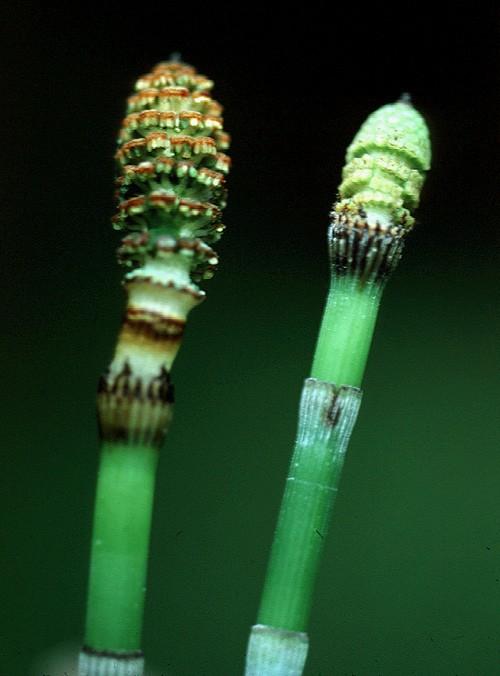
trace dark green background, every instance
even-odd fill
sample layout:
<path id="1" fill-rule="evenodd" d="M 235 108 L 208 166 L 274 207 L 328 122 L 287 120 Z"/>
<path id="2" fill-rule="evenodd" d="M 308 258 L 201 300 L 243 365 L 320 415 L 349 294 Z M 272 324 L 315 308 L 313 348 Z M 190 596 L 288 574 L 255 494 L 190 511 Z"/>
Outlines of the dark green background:
<path id="1" fill-rule="evenodd" d="M 98 456 L 94 410 L 95 380 L 110 358 L 123 304 L 114 250 L 118 239 L 111 229 L 114 138 L 133 80 L 175 49 L 214 79 L 233 141 L 227 231 L 218 248 L 223 260 L 203 306 L 193 311 L 174 372 L 177 396 L 174 421 L 159 466 L 143 649 L 152 665 L 170 676 L 231 676 L 241 673 L 248 630 L 254 619 L 294 433 L 301 382 L 308 374 L 327 284 L 325 232 L 346 146 L 368 113 L 408 89 L 431 127 L 434 159 L 415 228 L 400 266 L 386 291 L 365 381 L 365 399 L 348 455 L 318 585 L 312 620 L 307 676 L 490 676 L 500 673 L 500 468 L 498 421 L 498 236 L 496 140 L 494 13 L 400 16 L 391 12 L 326 14 L 327 4 L 295 9 L 247 6 L 238 15 L 214 4 L 203 14 L 183 6 L 139 5 L 128 11 L 103 4 L 99 9 L 10 7 L 2 9 L 2 192 L 3 400 L 1 676 L 42 676 L 37 656 L 61 643 L 81 640 L 93 496 Z"/>

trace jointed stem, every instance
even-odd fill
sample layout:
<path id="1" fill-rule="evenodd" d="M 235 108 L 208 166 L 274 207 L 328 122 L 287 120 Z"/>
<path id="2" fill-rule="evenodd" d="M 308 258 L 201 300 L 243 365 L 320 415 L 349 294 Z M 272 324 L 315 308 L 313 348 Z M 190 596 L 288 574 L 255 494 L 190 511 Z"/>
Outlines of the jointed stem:
<path id="1" fill-rule="evenodd" d="M 259 624 L 300 632 L 306 629 L 318 565 L 343 464 L 345 450 L 356 419 L 361 397 L 359 390 L 373 333 L 382 291 L 382 284 L 373 282 L 362 284 L 356 276 L 349 274 L 344 276 L 333 276 L 320 330 L 312 370 L 312 377 L 305 382 L 299 416 L 298 433 L 277 525 L 258 618 Z"/>
<path id="2" fill-rule="evenodd" d="M 247 655 L 246 676 L 301 676 L 307 653 L 307 627 L 319 563 L 341 474 L 345 453 L 361 402 L 361 383 L 376 321 L 383 285 L 382 281 L 361 282 L 356 274 L 337 275 L 334 272 L 319 335 L 312 370 L 312 378 L 305 380 L 300 409 L 297 438 L 276 528 L 257 621 L 251 632 Z M 283 640 L 283 629 L 289 632 Z"/>
<path id="3" fill-rule="evenodd" d="M 417 204 L 424 171 L 429 167 L 430 151 L 425 123 L 406 101 L 381 109 L 368 118 L 348 150 L 338 202 L 334 205 L 329 235 L 332 281 L 321 326 L 312 368 L 312 378 L 305 381 L 300 409 L 298 433 L 274 538 L 257 624 L 251 630 L 246 663 L 246 676 L 301 676 L 307 653 L 307 626 L 316 574 L 349 438 L 355 422 L 361 398 L 361 385 L 385 281 L 399 261 L 403 245 L 403 236 L 413 222 L 409 209 Z"/>
<path id="4" fill-rule="evenodd" d="M 297 439 L 276 529 L 257 623 L 252 629 L 247 653 L 246 676 L 300 676 L 306 659 L 308 642 L 306 631 L 312 599 L 314 584 L 340 476 L 346 449 L 357 415 L 361 399 L 360 389 L 343 386 L 339 388 L 330 383 L 310 378 L 305 381 L 301 401 Z"/>
<path id="5" fill-rule="evenodd" d="M 102 447 L 95 512 L 85 639 L 79 662 L 79 676 L 142 676 L 144 663 L 140 646 L 152 508 L 157 459 L 171 420 L 173 399 L 170 371 L 179 348 L 188 314 L 206 295 L 195 283 L 212 276 L 219 257 L 210 245 L 219 239 L 224 228 L 220 219 L 226 200 L 225 176 L 231 162 L 224 152 L 229 146 L 229 135 L 222 130 L 221 107 L 208 93 L 214 83 L 177 59 L 159 64 L 136 82 L 134 95 L 129 98 L 118 141 L 117 212 L 113 218 L 114 228 L 125 231 L 117 255 L 127 269 L 124 282 L 128 300 L 112 361 L 99 383 L 97 409 Z"/>
<path id="6" fill-rule="evenodd" d="M 276 531 L 258 618 L 259 624 L 300 632 L 306 630 L 312 598 L 312 590 L 342 467 L 346 448 L 357 414 L 361 398 L 360 390 L 347 387 L 337 388 L 329 383 L 311 378 L 305 381 L 300 409 L 298 434 L 294 453 L 292 459 Z"/>

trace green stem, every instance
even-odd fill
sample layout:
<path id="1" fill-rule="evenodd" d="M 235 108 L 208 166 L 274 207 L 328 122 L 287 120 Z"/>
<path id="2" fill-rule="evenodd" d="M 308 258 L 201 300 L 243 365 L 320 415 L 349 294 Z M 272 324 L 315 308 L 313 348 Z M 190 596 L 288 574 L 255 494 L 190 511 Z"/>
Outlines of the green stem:
<path id="1" fill-rule="evenodd" d="M 142 625 L 151 518 L 158 450 L 147 446 L 137 446 L 114 442 L 104 442 L 102 446 L 95 507 L 85 638 L 85 644 L 94 650 L 133 652 L 139 650 Z"/>
<path id="2" fill-rule="evenodd" d="M 349 274 L 344 276 L 333 276 L 318 338 L 312 369 L 311 376 L 329 382 L 360 387 L 371 343 L 383 288 L 382 284 L 375 282 L 361 284 L 357 276 Z"/>
<path id="3" fill-rule="evenodd" d="M 275 535 L 258 618 L 259 624 L 300 632 L 306 629 L 312 598 L 314 582 L 335 496 L 340 478 L 346 446 L 355 421 L 360 400 L 359 390 L 372 338 L 383 286 L 375 282 L 361 284 L 355 275 L 333 276 L 319 335 L 312 370 L 312 378 L 305 383 L 299 419 L 299 428 Z"/>
<path id="4" fill-rule="evenodd" d="M 247 651 L 246 676 L 301 676 L 307 655 L 307 627 L 312 601 L 315 581 L 348 443 L 355 423 L 361 400 L 361 384 L 371 343 L 384 283 L 378 278 L 365 280 L 355 271 L 340 274 L 334 270 L 313 361 L 312 378 L 306 380 L 302 395 L 297 436 L 272 547 L 256 625 L 252 629 Z"/>
<path id="5" fill-rule="evenodd" d="M 312 599 L 313 587 L 343 463 L 346 447 L 358 412 L 361 396 L 359 389 L 347 387 L 338 388 L 330 383 L 311 378 L 305 381 L 300 408 L 297 439 L 290 467 L 274 540 L 257 623 L 301 633 L 306 630 Z"/>

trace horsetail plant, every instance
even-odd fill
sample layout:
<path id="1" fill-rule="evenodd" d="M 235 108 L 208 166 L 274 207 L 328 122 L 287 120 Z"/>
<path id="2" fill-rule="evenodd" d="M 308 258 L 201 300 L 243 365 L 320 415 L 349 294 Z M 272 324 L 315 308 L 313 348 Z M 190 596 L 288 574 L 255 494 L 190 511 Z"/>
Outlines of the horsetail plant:
<path id="1" fill-rule="evenodd" d="M 230 160 L 223 152 L 230 141 L 222 126 L 221 106 L 209 96 L 213 83 L 189 66 L 174 60 L 159 65 L 136 82 L 136 93 L 128 99 L 128 113 L 123 122 L 118 141 L 117 215 L 113 217 L 114 227 L 125 232 L 117 256 L 128 271 L 123 279 L 128 301 L 113 359 L 98 388 L 98 420 L 102 443 L 93 528 L 85 635 L 79 662 L 79 676 L 142 676 L 144 667 L 141 636 L 151 516 L 158 454 L 171 419 L 173 398 L 170 370 L 180 344 L 188 312 L 205 297 L 196 282 L 211 277 L 218 260 L 210 245 L 219 239 L 224 228 L 220 220 L 226 197 L 225 178 Z"/>
<path id="2" fill-rule="evenodd" d="M 348 149 L 338 200 L 333 206 L 328 237 L 331 266 L 331 282 L 320 330 L 310 378 L 305 380 L 300 406 L 297 437 L 271 551 L 257 622 L 251 630 L 246 659 L 246 676 L 299 676 L 303 671 L 308 649 L 307 628 L 315 579 L 346 450 L 361 402 L 361 384 L 382 294 L 387 279 L 400 260 L 405 237 L 415 222 L 410 212 L 417 206 L 425 172 L 430 167 L 430 145 L 426 124 L 405 95 L 398 103 L 384 106 L 368 117 Z"/>

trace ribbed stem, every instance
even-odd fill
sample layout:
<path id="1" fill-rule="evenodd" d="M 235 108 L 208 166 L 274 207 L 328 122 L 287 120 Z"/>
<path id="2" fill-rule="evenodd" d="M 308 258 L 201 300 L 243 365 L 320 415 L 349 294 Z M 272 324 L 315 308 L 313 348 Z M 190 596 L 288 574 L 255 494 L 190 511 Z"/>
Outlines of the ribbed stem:
<path id="1" fill-rule="evenodd" d="M 312 593 L 318 565 L 329 523 L 329 519 L 338 484 L 348 441 L 355 422 L 362 394 L 357 388 L 342 387 L 338 388 L 330 383 L 311 378 L 305 381 L 300 408 L 297 439 L 291 463 L 275 535 L 257 623 L 288 630 L 302 632 L 306 629 L 312 598 Z"/>
<path id="2" fill-rule="evenodd" d="M 346 449 L 358 412 L 361 395 L 360 389 L 384 284 L 401 257 L 404 236 L 414 223 L 410 210 L 417 205 L 425 170 L 429 168 L 430 150 L 427 128 L 421 116 L 406 101 L 381 108 L 369 117 L 356 136 L 348 151 L 338 200 L 332 209 L 329 242 L 332 279 L 312 368 L 312 377 L 304 386 L 300 410 L 298 434 L 274 538 L 258 619 L 268 630 L 304 632 L 307 626 L 315 578 Z M 277 642 L 274 650 L 283 655 L 278 672 L 273 659 L 265 658 L 260 664 L 259 676 L 297 676 L 297 665 L 287 666 L 286 644 Z M 246 675 L 253 674 L 255 638 L 252 631 L 247 656 Z"/>
<path id="3" fill-rule="evenodd" d="M 346 384 L 360 388 L 371 343 L 383 287 L 380 282 L 369 282 L 362 285 L 356 275 L 347 274 L 343 276 L 333 276 L 321 325 L 311 373 L 312 377 L 338 384 Z"/>
<path id="4" fill-rule="evenodd" d="M 98 479 L 93 530 L 86 627 L 84 644 L 95 650 L 120 651 L 139 651 L 142 625 L 151 518 L 158 450 L 147 446 L 135 446 L 124 443 L 108 442 L 103 444 Z"/>
<path id="5" fill-rule="evenodd" d="M 297 438 L 276 528 L 257 621 L 268 628 L 304 633 L 307 628 L 319 563 L 341 474 L 345 452 L 355 423 L 361 400 L 361 385 L 386 278 L 399 259 L 402 246 L 400 238 L 364 229 L 348 228 L 335 224 L 330 231 L 330 249 L 332 265 L 332 279 L 318 338 L 312 369 L 312 377 L 305 381 L 300 408 Z M 283 667 L 277 672 L 271 660 L 268 667 L 261 666 L 260 676 L 299 676 L 303 672 Z M 246 665 L 246 676 L 251 675 L 254 650 L 249 650 L 255 641 L 251 634 Z M 280 655 L 280 664 L 285 666 L 288 658 L 284 643 L 278 643 L 275 652 Z"/>

